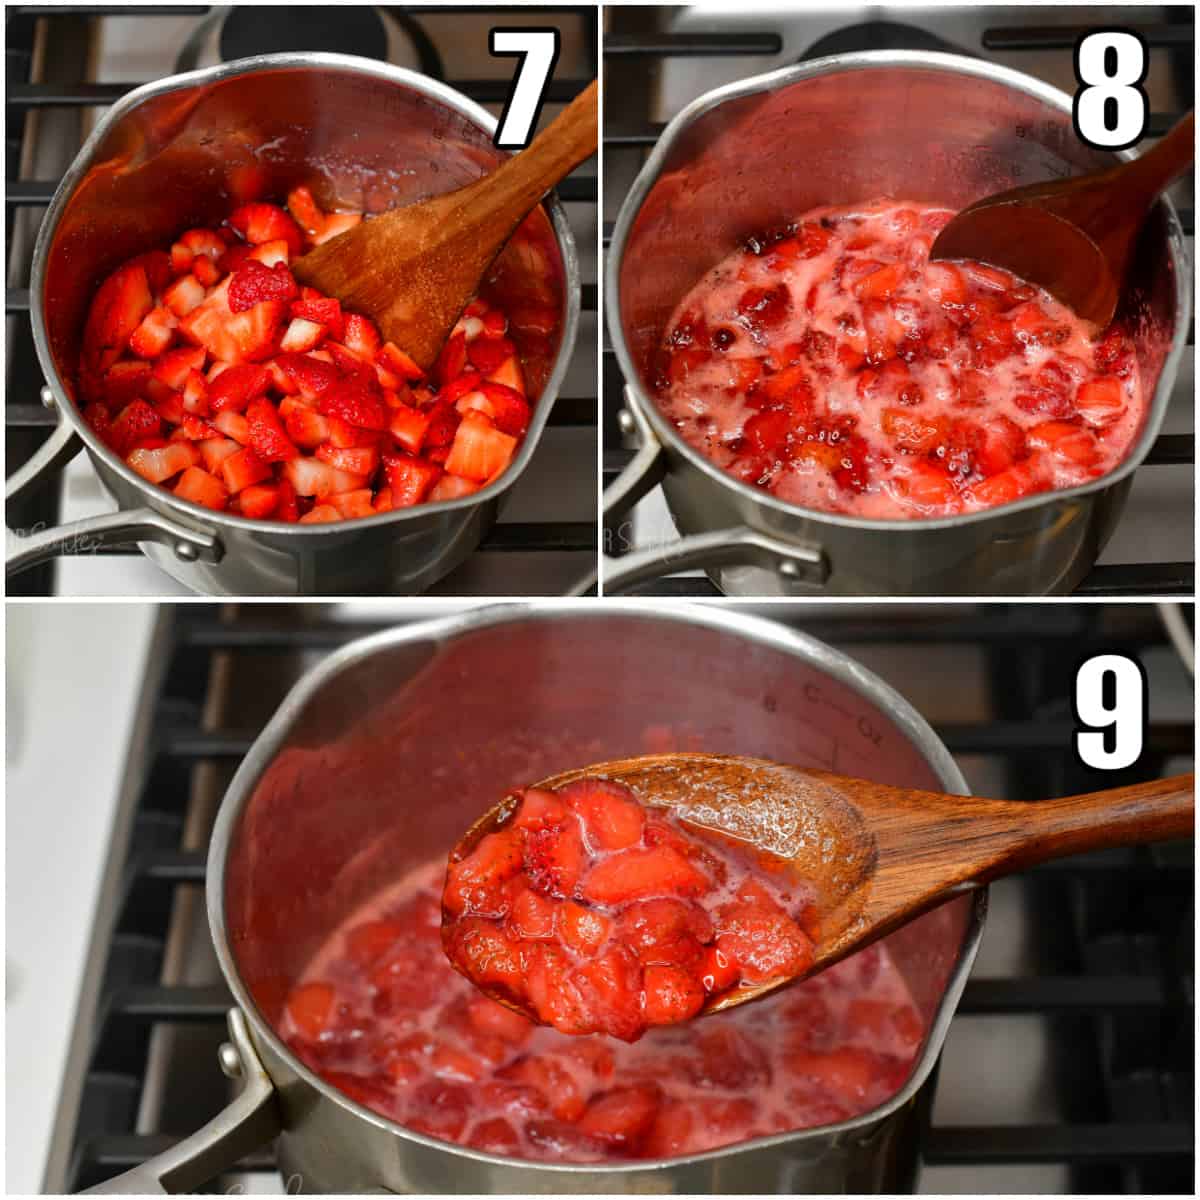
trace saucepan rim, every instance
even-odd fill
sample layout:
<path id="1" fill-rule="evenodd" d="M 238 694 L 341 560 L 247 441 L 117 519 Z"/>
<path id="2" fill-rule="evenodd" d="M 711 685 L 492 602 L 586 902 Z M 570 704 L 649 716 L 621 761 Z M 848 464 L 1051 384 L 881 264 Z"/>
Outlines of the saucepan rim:
<path id="1" fill-rule="evenodd" d="M 881 519 L 849 516 L 786 502 L 727 473 L 687 442 L 671 425 L 644 389 L 625 337 L 620 300 L 621 270 L 628 239 L 646 197 L 656 183 L 675 142 L 697 120 L 728 101 L 771 92 L 823 75 L 876 69 L 905 68 L 976 77 L 1007 86 L 1069 115 L 1073 104 L 1067 94 L 1024 73 L 980 59 L 934 51 L 880 50 L 833 55 L 747 78 L 709 91 L 686 106 L 665 128 L 626 196 L 615 223 L 605 276 L 607 322 L 629 399 L 647 420 L 660 443 L 715 483 L 773 515 L 775 531 L 800 520 L 858 530 L 907 535 L 964 526 L 1106 491 L 1132 474 L 1142 464 L 1162 425 L 1185 344 L 1191 313 L 1191 271 L 1182 228 L 1175 208 L 1165 195 L 1158 200 L 1165 218 L 1168 259 L 1174 271 L 1175 313 L 1171 344 L 1159 370 L 1154 395 L 1137 442 L 1120 464 L 1098 479 L 1069 488 L 1042 492 L 1002 505 L 945 517 Z M 1136 156 L 1124 149 L 1114 155 L 1125 161 Z"/>
<path id="2" fill-rule="evenodd" d="M 568 599 L 482 605 L 449 616 L 419 621 L 355 640 L 328 655 L 293 686 L 240 764 L 224 796 L 215 821 L 207 862 L 207 907 L 211 934 L 220 966 L 237 1004 L 253 1027 L 255 1040 L 265 1042 L 298 1078 L 352 1115 L 416 1145 L 500 1167 L 564 1173 L 597 1172 L 616 1175 L 662 1170 L 807 1139 L 841 1137 L 871 1129 L 906 1105 L 926 1082 L 937 1059 L 975 957 L 987 909 L 987 888 L 976 891 L 953 966 L 927 1031 L 923 1051 L 905 1083 L 889 1100 L 867 1113 L 836 1124 L 766 1136 L 691 1155 L 616 1163 L 547 1163 L 492 1154 L 420 1134 L 355 1102 L 298 1060 L 259 1009 L 242 981 L 229 941 L 225 909 L 225 868 L 242 814 L 257 785 L 304 708 L 341 672 L 393 647 L 424 642 L 442 646 L 470 632 L 511 623 L 592 621 L 630 616 L 728 633 L 779 650 L 810 664 L 879 706 L 923 757 L 948 790 L 968 794 L 967 784 L 952 756 L 925 720 L 897 690 L 848 656 L 817 639 L 772 621 L 725 607 L 600 598 L 583 607 Z"/>
<path id="3" fill-rule="evenodd" d="M 425 94 L 460 115 L 487 134 L 494 134 L 498 121 L 486 109 L 446 84 L 413 70 L 357 56 L 322 52 L 290 52 L 250 56 L 215 66 L 172 75 L 134 89 L 117 100 L 102 117 L 64 175 L 45 214 L 36 238 L 30 288 L 33 334 L 38 358 L 62 419 L 67 420 L 93 457 L 141 492 L 150 506 L 214 528 L 317 540 L 414 521 L 429 516 L 471 509 L 502 496 L 521 477 L 540 441 L 575 347 L 580 309 L 580 267 L 573 235 L 557 194 L 552 192 L 541 202 L 552 225 L 563 266 L 564 293 L 559 350 L 515 459 L 500 477 L 470 495 L 332 523 L 301 524 L 250 518 L 204 508 L 144 479 L 102 442 L 85 420 L 63 382 L 50 349 L 43 311 L 48 259 L 55 232 L 81 180 L 91 168 L 96 150 L 114 125 L 144 103 L 179 90 L 209 86 L 242 75 L 301 69 L 369 76 Z"/>

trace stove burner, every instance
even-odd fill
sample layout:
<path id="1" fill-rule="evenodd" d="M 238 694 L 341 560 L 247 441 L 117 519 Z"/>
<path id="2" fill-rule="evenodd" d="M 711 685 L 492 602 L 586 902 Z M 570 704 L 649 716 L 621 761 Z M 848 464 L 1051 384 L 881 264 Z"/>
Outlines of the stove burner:
<path id="1" fill-rule="evenodd" d="M 853 53 L 870 50 L 921 50 L 973 56 L 963 48 L 923 29 L 905 24 L 883 21 L 870 21 L 844 27 L 817 40 L 807 49 L 798 61 L 804 61 L 830 55 Z"/>
<path id="2" fill-rule="evenodd" d="M 219 38 L 219 54 L 224 61 L 274 52 L 321 51 L 351 54 L 387 61 L 388 56 L 388 35 L 382 16 L 374 6 L 342 5 L 335 8 L 323 6 L 297 6 L 279 7 L 234 5 L 222 23 Z"/>

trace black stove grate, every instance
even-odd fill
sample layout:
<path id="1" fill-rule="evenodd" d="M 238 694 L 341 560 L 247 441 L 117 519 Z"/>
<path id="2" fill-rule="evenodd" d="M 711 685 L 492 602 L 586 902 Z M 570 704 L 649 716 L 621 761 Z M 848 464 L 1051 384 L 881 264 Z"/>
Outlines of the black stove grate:
<path id="1" fill-rule="evenodd" d="M 120 899 L 111 934 L 97 928 L 93 950 L 105 979 L 94 1011 L 80 1012 L 90 1049 L 79 1111 L 62 1119 L 70 1143 L 69 1166 L 59 1185 L 70 1190 L 91 1186 L 157 1153 L 216 1113 L 225 1095 L 215 1059 L 230 998 L 224 986 L 175 986 L 162 983 L 166 934 L 180 896 L 204 887 L 205 851 L 182 848 L 188 795 L 199 771 L 231 773 L 300 669 L 352 639 L 387 627 L 383 624 L 335 623 L 324 608 L 195 605 L 164 608 L 156 661 L 161 667 L 141 701 L 153 716 L 143 751 L 127 763 L 127 777 L 142 780 L 128 838 L 110 848 Z M 1037 869 L 1026 879 L 1038 918 L 1037 971 L 1014 978 L 971 978 L 957 1018 L 1043 1015 L 1059 1049 L 1055 1083 L 1066 1096 L 1066 1120 L 1023 1125 L 925 1125 L 922 1158 L 930 1165 L 1066 1164 L 1072 1192 L 1191 1192 L 1193 1175 L 1193 1065 L 1192 846 L 1178 843 L 1072 858 Z M 983 650 L 994 720 L 939 724 L 938 732 L 955 755 L 977 755 L 1002 768 L 1007 796 L 1027 799 L 1094 788 L 1068 754 L 1073 719 L 1061 696 L 1061 682 L 1084 654 L 1118 645 L 1139 656 L 1170 654 L 1152 606 L 990 605 L 933 613 L 930 609 L 808 616 L 798 607 L 765 606 L 759 611 L 863 657 L 882 646 L 975 647 Z M 152 1031 L 183 1031 L 193 1051 L 185 1061 L 187 1108 L 165 1128 L 139 1126 L 136 1114 L 147 1080 Z M 1193 752 L 1193 726 L 1152 716 L 1145 757 L 1130 777 L 1150 778 Z M 253 679 L 255 723 L 235 728 L 206 722 L 213 687 L 232 678 L 231 663 Z M 274 1157 L 266 1149 L 240 1164 L 245 1171 L 272 1171 Z"/>
<path id="2" fill-rule="evenodd" d="M 620 156 L 620 160 L 647 152 L 656 144 L 665 126 L 642 119 L 637 104 L 647 96 L 621 69 L 625 60 L 637 60 L 641 72 L 647 61 L 677 57 L 730 56 L 758 57 L 780 55 L 783 43 L 779 35 L 763 31 L 738 35 L 664 32 L 644 27 L 647 21 L 633 17 L 638 31 L 607 33 L 604 40 L 607 88 L 603 143 L 606 155 Z M 1192 596 L 1195 588 L 1195 561 L 1097 566 L 1075 591 L 1078 596 Z M 626 447 L 617 417 L 623 404 L 624 382 L 606 325 L 602 353 L 602 391 L 603 481 L 606 488 L 631 460 L 635 451 Z M 1172 20 L 1138 25 L 1135 29 L 1151 47 L 1172 49 L 1172 66 L 1182 95 L 1193 94 L 1194 12 L 1180 7 Z M 1071 50 L 1084 28 L 1019 26 L 984 30 L 980 48 L 984 51 Z M 714 597 L 723 594 L 706 576 L 675 574 L 632 588 L 632 595 Z M 1160 435 L 1142 465 L 1146 468 L 1194 464 L 1194 435 Z M 1149 128 L 1152 136 L 1164 134 L 1183 113 L 1151 113 Z M 637 548 L 606 525 L 604 541 L 618 556 Z M 1178 213 L 1186 235 L 1194 236 L 1194 211 L 1188 208 Z M 902 32 L 940 43 L 934 49 L 959 50 L 908 25 Z M 845 49 L 860 49 L 866 26 L 840 32 L 856 37 Z M 820 53 L 836 53 L 838 32 L 822 40 Z M 612 220 L 604 221 L 603 246 L 607 252 L 612 235 Z M 880 38 L 903 27 L 876 23 Z M 606 160 L 606 180 L 614 177 L 610 159 Z M 1194 319 L 1187 345 L 1194 346 Z M 806 57 L 816 57 L 817 46 Z"/>
<path id="3" fill-rule="evenodd" d="M 42 209 L 50 203 L 59 179 L 19 179 L 17 169 L 27 113 L 109 105 L 140 83 L 89 83 L 77 78 L 35 84 L 28 79 L 37 21 L 46 20 L 56 29 L 73 23 L 78 37 L 81 22 L 100 16 L 130 16 L 129 6 L 19 5 L 7 8 L 8 68 L 6 83 L 7 158 L 6 223 L 10 236 L 14 214 L 19 209 Z M 9 357 L 6 410 L 7 460 L 10 475 L 36 451 L 57 423 L 54 414 L 36 401 L 43 381 L 33 348 L 28 277 L 15 282 L 10 262 L 6 298 Z M 595 554 L 596 532 L 593 523 L 555 520 L 550 509 L 545 521 L 499 524 L 479 549 L 491 553 L 568 552 Z M 576 394 L 558 396 L 548 424 L 554 427 L 596 427 L 597 399 L 594 387 L 584 387 Z M 56 523 L 57 489 L 49 485 L 8 512 L 9 526 L 25 528 Z M 595 176 L 577 170 L 558 187 L 558 197 L 566 204 L 597 205 L 598 189 Z M 507 80 L 451 79 L 445 81 L 479 103 L 504 103 L 509 92 Z M 599 60 L 594 9 L 584 6 L 564 6 L 536 12 L 579 17 L 593 76 Z M 52 592 L 52 567 L 44 564 L 8 581 L 9 595 L 46 595 Z M 208 6 L 153 5 L 136 7 L 138 19 L 173 16 L 206 16 Z M 551 103 L 567 103 L 589 83 L 589 78 L 554 80 L 547 96 Z M 582 287 L 582 312 L 596 312 L 598 301 L 595 283 Z M 429 14 L 455 12 L 454 6 L 433 5 L 420 10 Z M 136 546 L 112 547 L 109 553 L 137 555 Z M 575 354 L 592 354 L 585 338 L 581 338 Z M 496 8 L 497 17 L 511 18 L 518 9 Z"/>

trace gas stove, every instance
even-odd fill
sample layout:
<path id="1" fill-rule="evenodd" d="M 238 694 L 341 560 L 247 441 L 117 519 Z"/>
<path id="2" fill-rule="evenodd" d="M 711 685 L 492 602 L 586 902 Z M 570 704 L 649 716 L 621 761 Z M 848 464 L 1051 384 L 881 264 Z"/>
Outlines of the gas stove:
<path id="1" fill-rule="evenodd" d="M 231 58 L 277 50 L 325 49 L 379 58 L 441 78 L 498 114 L 507 96 L 513 61 L 488 54 L 488 32 L 501 21 L 559 27 L 563 44 L 543 122 L 550 121 L 596 72 L 597 32 L 595 8 L 541 9 L 342 6 L 138 6 L 134 8 L 25 5 L 7 8 L 8 253 L 6 418 L 8 471 L 10 476 L 47 437 L 55 418 L 38 400 L 43 381 L 33 352 L 27 288 L 34 239 L 42 211 L 102 108 L 138 84 Z M 593 159 L 559 187 L 577 244 L 583 284 L 583 306 L 576 349 L 538 453 L 513 489 L 499 525 L 476 554 L 433 589 L 434 594 L 560 595 L 590 572 L 596 551 L 596 420 L 597 186 Z M 64 558 L 11 580 L 9 595 L 121 595 L 170 596 L 191 594 L 129 546 L 112 551 Z M 9 525 L 21 528 L 77 520 L 113 510 L 84 454 L 79 454 L 53 483 L 9 513 Z"/>
<path id="2" fill-rule="evenodd" d="M 98 1183 L 198 1128 L 228 1101 L 230 1086 L 216 1066 L 229 999 L 211 949 L 203 903 L 205 855 L 215 810 L 237 763 L 298 675 L 353 637 L 451 609 L 447 602 L 379 602 L 336 605 L 9 605 L 8 853 L 8 1191 L 72 1190 Z M 948 1040 L 922 1129 L 920 1191 L 932 1193 L 1191 1192 L 1193 1170 L 1193 856 L 1190 844 L 1175 843 L 1071 858 L 994 885 L 982 947 Z M 1194 741 L 1192 683 L 1175 646 L 1189 640 L 1178 609 L 1141 605 L 1062 605 L 757 605 L 745 609 L 813 635 L 847 652 L 901 691 L 934 726 L 977 793 L 1030 799 L 1094 788 L 1068 752 L 1074 720 L 1061 685 L 1083 654 L 1117 646 L 1140 659 L 1152 684 L 1146 756 L 1122 783 L 1190 769 Z M 269 1148 L 251 1156 L 214 1188 L 282 1192 Z"/>
<path id="3" fill-rule="evenodd" d="M 606 238 L 640 166 L 664 126 L 689 102 L 717 87 L 798 62 L 831 54 L 881 49 L 937 50 L 978 56 L 1030 74 L 1068 93 L 1075 91 L 1071 51 L 1081 26 L 1100 21 L 1098 10 L 1054 6 L 894 5 L 857 6 L 718 3 L 687 7 L 616 7 L 608 9 L 605 41 L 604 216 Z M 1190 337 L 1161 435 L 1135 479 L 1129 503 L 1109 545 L 1076 594 L 1106 596 L 1192 595 L 1193 587 L 1194 338 Z M 1136 28 L 1150 45 L 1150 67 L 1146 82 L 1152 114 L 1151 132 L 1160 134 L 1193 103 L 1194 10 L 1187 6 L 1104 7 L 1103 25 Z M 610 483 L 633 455 L 619 421 L 624 381 L 607 337 L 603 357 L 604 481 Z M 617 551 L 668 544 L 678 536 L 660 489 L 655 488 L 632 510 L 630 523 L 607 540 Z M 709 578 L 697 570 L 676 572 L 636 588 L 633 594 L 701 596 L 719 594 Z M 1192 248 L 1194 181 L 1189 177 L 1170 193 L 1181 215 Z M 744 571 L 748 595 L 770 595 L 780 586 L 766 571 Z M 722 585 L 741 590 L 736 572 L 725 572 Z"/>

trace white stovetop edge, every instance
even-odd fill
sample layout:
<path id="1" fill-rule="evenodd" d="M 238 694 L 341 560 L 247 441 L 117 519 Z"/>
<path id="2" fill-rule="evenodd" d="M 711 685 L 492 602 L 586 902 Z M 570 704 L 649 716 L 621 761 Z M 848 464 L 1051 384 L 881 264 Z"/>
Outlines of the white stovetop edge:
<path id="1" fill-rule="evenodd" d="M 6 609 L 7 686 L 6 880 L 6 1193 L 34 1193 L 41 1189 L 113 825 L 156 618 L 154 606 L 143 604 L 105 605 L 102 621 L 95 605 L 9 602 Z"/>

